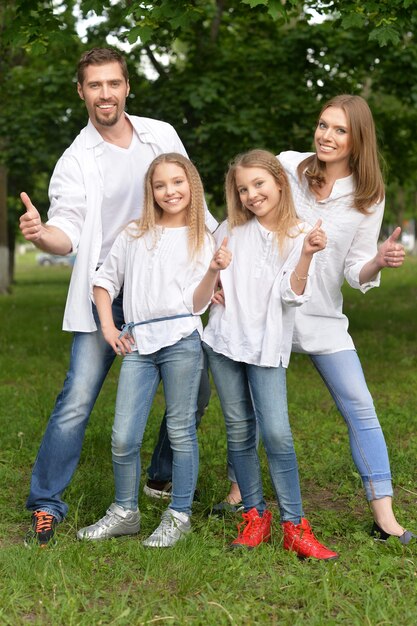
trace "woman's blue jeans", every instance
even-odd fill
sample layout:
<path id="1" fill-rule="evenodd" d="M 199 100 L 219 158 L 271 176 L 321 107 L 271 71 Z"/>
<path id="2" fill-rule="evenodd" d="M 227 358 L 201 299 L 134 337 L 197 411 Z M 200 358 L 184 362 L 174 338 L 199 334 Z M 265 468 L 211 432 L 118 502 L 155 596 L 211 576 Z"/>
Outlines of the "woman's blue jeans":
<path id="1" fill-rule="evenodd" d="M 369 501 L 393 495 L 389 458 L 383 433 L 377 416 L 372 398 L 367 386 L 359 358 L 355 350 L 347 350 L 330 354 L 309 356 L 329 390 L 348 427 L 350 446 L 353 459 L 364 485 L 366 496 Z"/>
<path id="2" fill-rule="evenodd" d="M 359 358 L 355 350 L 347 350 L 335 353 L 322 355 L 309 355 L 312 361 L 330 392 L 348 428 L 350 447 L 353 460 L 363 483 L 367 500 L 370 501 L 393 495 L 389 458 L 383 433 L 377 416 L 372 398 L 367 386 Z M 237 482 L 231 461 L 228 458 L 228 476 L 230 480 Z"/>
<path id="3" fill-rule="evenodd" d="M 276 494 L 282 522 L 289 521 L 298 524 L 303 515 L 297 462 L 288 415 L 286 388 L 286 372 L 284 368 L 267 368 L 235 361 L 213 351 L 207 344 L 203 344 L 207 355 L 225 419 L 228 445 L 228 455 L 233 465 L 241 493 L 245 512 L 255 507 L 261 515 L 266 507 L 263 493 L 261 471 L 256 443 L 256 423 L 258 423 L 267 457 L 271 478 Z"/>
<path id="4" fill-rule="evenodd" d="M 190 514 L 198 473 L 198 447 L 196 433 L 196 419 L 197 399 L 203 362 L 203 355 L 199 333 L 195 330 L 192 335 L 182 339 L 173 345 L 161 349 L 153 354 L 141 355 L 136 351 L 126 355 L 122 363 L 117 394 L 115 418 L 112 435 L 112 454 L 116 493 L 115 502 L 124 508 L 133 509 L 137 507 L 140 476 L 141 472 L 140 451 L 145 428 L 155 394 L 160 381 L 163 383 L 166 405 L 166 418 L 169 439 L 173 454 L 172 475 L 172 500 L 170 506 L 174 510 Z"/>

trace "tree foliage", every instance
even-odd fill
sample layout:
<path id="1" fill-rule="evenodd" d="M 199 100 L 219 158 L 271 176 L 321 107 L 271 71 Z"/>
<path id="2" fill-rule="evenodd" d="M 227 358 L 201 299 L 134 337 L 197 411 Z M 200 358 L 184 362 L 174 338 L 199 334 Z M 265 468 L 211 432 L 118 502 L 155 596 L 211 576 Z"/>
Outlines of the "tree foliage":
<path id="1" fill-rule="evenodd" d="M 247 10 L 252 9 L 266 14 L 280 25 L 298 17 L 303 12 L 313 13 L 323 17 L 329 17 L 337 27 L 347 30 L 366 30 L 368 39 L 382 45 L 398 45 L 410 27 L 410 16 L 415 10 L 415 0 L 303 0 L 242 0 L 238 2 Z M 235 3 L 224 0 L 156 0 L 152 1 L 130 0 L 125 3 L 124 14 L 130 24 L 128 39 L 133 44 L 139 36 L 143 43 L 153 42 L 164 32 L 167 43 L 180 36 L 183 30 L 188 28 L 203 16 L 227 9 Z M 14 26 L 5 33 L 8 40 L 17 46 L 28 46 L 35 52 L 42 53 L 47 49 L 49 40 L 54 39 L 63 42 L 68 34 L 56 8 L 56 3 L 49 0 L 15 0 L 16 14 Z M 79 0 L 83 14 L 110 15 L 115 5 L 114 0 Z"/>
<path id="2" fill-rule="evenodd" d="M 417 192 L 414 178 L 417 162 L 417 144 L 414 130 L 417 123 L 417 60 L 415 3 L 405 0 L 386 2 L 267 0 L 118 0 L 4 0 L 0 10 L 0 85 L 2 89 L 2 122 L 0 128 L 0 161 L 7 165 L 9 176 L 9 216 L 13 229 L 20 209 L 19 192 L 24 189 L 30 192 L 37 206 L 45 213 L 47 206 L 46 186 L 56 160 L 86 122 L 85 109 L 75 90 L 75 66 L 82 50 L 112 40 L 131 45 L 126 53 L 131 77 L 131 92 L 128 102 L 129 113 L 164 119 L 174 124 L 201 172 L 212 202 L 221 208 L 223 201 L 223 179 L 228 160 L 240 151 L 253 147 L 264 147 L 276 152 L 287 148 L 309 150 L 319 103 L 339 92 L 360 93 L 369 101 L 376 119 L 380 142 L 388 166 L 389 198 L 398 200 L 388 204 L 388 219 L 414 215 Z M 77 33 L 76 12 L 102 18 L 90 24 L 84 41 Z M 312 9 L 321 19 L 311 19 Z"/>

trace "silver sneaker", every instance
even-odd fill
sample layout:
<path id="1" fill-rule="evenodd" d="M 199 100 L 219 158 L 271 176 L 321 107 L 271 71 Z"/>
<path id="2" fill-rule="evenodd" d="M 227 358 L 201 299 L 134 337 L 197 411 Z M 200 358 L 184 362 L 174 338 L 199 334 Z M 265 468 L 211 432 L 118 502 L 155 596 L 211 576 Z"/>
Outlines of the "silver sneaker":
<path id="1" fill-rule="evenodd" d="M 190 515 L 182 512 L 178 512 L 169 508 L 162 514 L 161 522 L 157 529 L 145 540 L 142 542 L 144 546 L 151 547 L 171 547 L 176 544 L 178 540 L 182 538 L 191 531 Z"/>
<path id="2" fill-rule="evenodd" d="M 83 540 L 99 540 L 128 535 L 132 535 L 138 533 L 140 529 L 140 513 L 138 509 L 135 511 L 125 509 L 117 504 L 112 503 L 107 511 L 105 516 L 92 525 L 80 529 L 77 534 L 78 539 Z"/>

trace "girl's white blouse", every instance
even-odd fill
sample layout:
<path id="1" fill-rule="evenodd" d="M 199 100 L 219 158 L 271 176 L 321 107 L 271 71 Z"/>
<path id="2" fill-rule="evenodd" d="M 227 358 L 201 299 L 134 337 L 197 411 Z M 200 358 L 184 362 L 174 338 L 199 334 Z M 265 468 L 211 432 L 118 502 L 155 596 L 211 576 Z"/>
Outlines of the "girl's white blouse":
<path id="1" fill-rule="evenodd" d="M 265 367 L 288 367 L 294 322 L 295 306 L 302 305 L 310 296 L 309 278 L 305 293 L 299 297 L 292 291 L 290 283 L 291 274 L 299 259 L 305 234 L 311 227 L 303 224 L 293 232 L 296 236 L 287 238 L 287 249 L 281 254 L 279 250 L 275 233 L 268 231 L 255 218 L 229 232 L 227 222 L 223 222 L 214 235 L 219 246 L 225 236 L 229 237 L 228 246 L 233 256 L 231 264 L 219 274 L 225 297 L 225 306 L 215 304 L 211 306 L 208 324 L 204 330 L 203 339 L 214 351 L 222 354 L 233 360 Z M 309 273 L 313 273 L 314 256 Z"/>
<path id="2" fill-rule="evenodd" d="M 112 301 L 119 293 L 123 285 L 123 305 L 125 322 L 138 322 L 192 312 L 193 316 L 137 326 L 132 331 L 136 344 L 132 349 L 138 349 L 141 354 L 150 354 L 164 347 L 172 345 L 195 330 L 202 334 L 202 324 L 199 314 L 203 312 L 207 307 L 200 311 L 193 311 L 193 297 L 194 291 L 207 271 L 214 252 L 213 236 L 207 233 L 204 246 L 195 261 L 190 260 L 188 250 L 188 227 L 170 228 L 157 226 L 154 232 L 148 232 L 140 237 L 134 236 L 137 232 L 137 227 L 133 222 L 118 235 L 108 255 L 93 279 L 93 286 L 100 286 L 107 290 Z"/>
<path id="3" fill-rule="evenodd" d="M 324 200 L 317 200 L 309 190 L 305 177 L 300 181 L 297 172 L 298 164 L 313 153 L 302 153 L 289 151 L 279 154 L 278 158 L 288 175 L 295 205 L 298 216 L 313 225 L 320 217 L 323 222 L 322 227 L 327 235 L 327 245 L 324 250 L 315 254 L 316 262 L 315 274 L 312 280 L 312 296 L 308 303 L 296 311 L 293 344 L 293 351 L 315 354 L 326 354 L 354 348 L 353 340 L 348 333 L 348 320 L 342 311 L 343 299 L 341 288 L 345 279 L 354 288 L 359 289 L 364 293 L 372 287 L 379 286 L 380 274 L 372 281 L 360 285 L 359 276 L 362 267 L 377 254 L 377 243 L 382 221 L 384 208 L 384 200 L 373 206 L 368 214 L 362 214 L 353 207 L 354 181 L 352 176 L 337 180 L 329 197 Z"/>

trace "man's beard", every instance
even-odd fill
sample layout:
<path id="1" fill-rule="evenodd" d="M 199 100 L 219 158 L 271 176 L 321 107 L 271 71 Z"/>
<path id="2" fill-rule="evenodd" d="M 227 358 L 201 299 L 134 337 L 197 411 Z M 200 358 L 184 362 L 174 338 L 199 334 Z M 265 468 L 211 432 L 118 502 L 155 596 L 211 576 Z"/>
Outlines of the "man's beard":
<path id="1" fill-rule="evenodd" d="M 101 114 L 99 109 L 96 109 L 95 117 L 96 117 L 97 122 L 101 125 L 105 126 L 110 127 L 116 124 L 118 121 L 121 115 L 117 107 L 112 115 L 113 116 L 105 116 Z"/>

